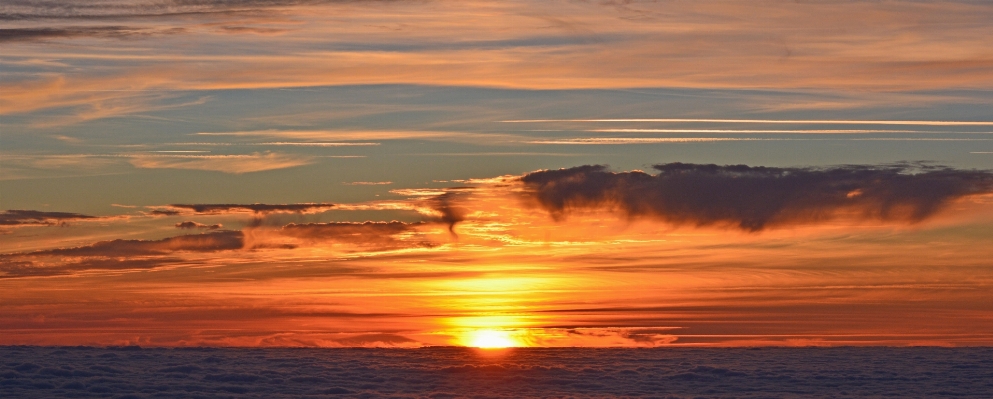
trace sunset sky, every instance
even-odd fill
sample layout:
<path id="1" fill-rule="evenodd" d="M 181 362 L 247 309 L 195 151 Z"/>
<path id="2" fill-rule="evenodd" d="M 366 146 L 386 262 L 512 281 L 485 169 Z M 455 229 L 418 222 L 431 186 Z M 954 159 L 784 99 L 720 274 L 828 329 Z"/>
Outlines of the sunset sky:
<path id="1" fill-rule="evenodd" d="M 554 346 L 993 345 L 993 3 L 985 1 L 570 1 L 98 0 L 83 2 L 4 0 L 0 10 L 0 345 L 285 346 Z"/>

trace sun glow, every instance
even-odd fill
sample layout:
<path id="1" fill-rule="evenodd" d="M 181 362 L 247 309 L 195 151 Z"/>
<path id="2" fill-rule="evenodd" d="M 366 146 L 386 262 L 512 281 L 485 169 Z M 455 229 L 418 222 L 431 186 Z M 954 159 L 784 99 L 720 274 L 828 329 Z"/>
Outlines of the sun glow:
<path id="1" fill-rule="evenodd" d="M 477 330 L 469 333 L 469 346 L 474 347 L 488 349 L 492 349 L 514 347 L 521 346 L 520 343 L 515 340 L 511 337 L 510 331 L 492 330 Z"/>

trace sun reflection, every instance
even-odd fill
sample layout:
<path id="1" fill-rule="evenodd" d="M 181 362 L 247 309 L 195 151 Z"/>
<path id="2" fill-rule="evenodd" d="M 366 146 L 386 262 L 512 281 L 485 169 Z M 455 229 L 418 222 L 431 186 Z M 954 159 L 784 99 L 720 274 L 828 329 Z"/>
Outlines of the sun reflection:
<path id="1" fill-rule="evenodd" d="M 522 346 L 520 342 L 514 339 L 511 331 L 501 330 L 474 330 L 466 333 L 466 341 L 468 341 L 468 346 L 486 349 L 493 349 L 513 347 L 517 347 Z"/>

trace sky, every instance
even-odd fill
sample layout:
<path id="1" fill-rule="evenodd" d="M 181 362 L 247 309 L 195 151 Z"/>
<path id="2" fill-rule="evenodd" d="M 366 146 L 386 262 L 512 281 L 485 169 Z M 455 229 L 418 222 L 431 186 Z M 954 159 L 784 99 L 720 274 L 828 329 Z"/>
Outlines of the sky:
<path id="1" fill-rule="evenodd" d="M 993 345 L 993 36 L 993 4 L 983 1 L 545 1 L 99 0 L 80 2 L 9 0 L 0 8 L 0 345 L 287 346 L 327 347 L 540 346 Z"/>

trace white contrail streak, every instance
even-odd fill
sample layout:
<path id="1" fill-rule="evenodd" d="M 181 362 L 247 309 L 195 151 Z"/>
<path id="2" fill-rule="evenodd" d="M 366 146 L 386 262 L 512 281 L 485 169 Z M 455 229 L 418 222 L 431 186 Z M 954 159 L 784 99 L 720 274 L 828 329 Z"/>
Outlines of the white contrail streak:
<path id="1" fill-rule="evenodd" d="M 758 119 L 677 119 L 667 118 L 665 119 L 542 119 L 520 120 L 504 120 L 498 122 L 507 123 L 528 123 L 551 122 L 651 122 L 674 123 L 751 123 L 774 124 L 831 124 L 858 125 L 862 124 L 871 125 L 915 125 L 938 126 L 993 126 L 993 121 L 952 121 L 894 120 L 780 120 Z"/>

